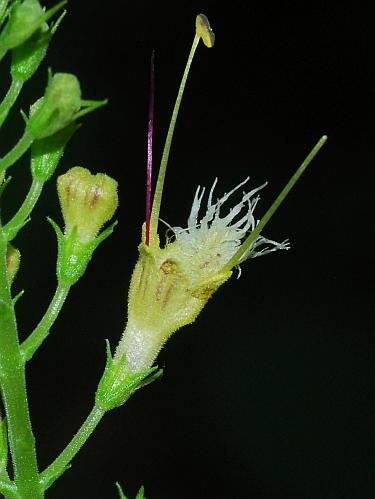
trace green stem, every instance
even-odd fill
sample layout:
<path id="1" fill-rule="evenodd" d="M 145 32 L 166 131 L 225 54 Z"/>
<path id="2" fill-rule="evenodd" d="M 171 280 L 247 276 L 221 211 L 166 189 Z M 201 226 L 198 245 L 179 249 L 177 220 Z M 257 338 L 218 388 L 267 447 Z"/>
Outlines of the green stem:
<path id="1" fill-rule="evenodd" d="M 6 259 L 8 241 L 3 231 L 0 230 L 0 360 L 0 381 L 3 400 L 7 418 L 8 436 L 14 471 L 14 479 L 19 496 L 23 499 L 41 499 L 44 495 L 39 484 L 39 480 L 35 447 L 35 441 L 32 430 L 29 414 L 26 390 L 25 371 L 25 366 L 20 354 L 15 314 L 8 282 Z"/>
<path id="2" fill-rule="evenodd" d="M 21 90 L 23 85 L 22 81 L 17 79 L 13 79 L 10 87 L 2 102 L 0 104 L 0 127 L 1 127 L 8 115 L 8 114 L 16 100 Z"/>
<path id="3" fill-rule="evenodd" d="M 7 50 L 4 46 L 0 45 L 0 61 L 1 61 L 7 52 Z"/>
<path id="4" fill-rule="evenodd" d="M 22 358 L 26 361 L 30 360 L 36 351 L 47 337 L 53 324 L 57 317 L 66 299 L 70 289 L 70 286 L 64 286 L 59 284 L 48 308 L 46 312 L 36 328 L 22 344 L 20 348 Z"/>
<path id="5" fill-rule="evenodd" d="M 70 463 L 75 456 L 88 439 L 93 432 L 104 415 L 105 411 L 95 405 L 77 433 L 75 435 L 67 446 L 55 460 L 46 470 L 41 473 L 40 483 L 44 490 L 50 487 L 56 479 L 58 479 L 70 465 Z"/>
<path id="6" fill-rule="evenodd" d="M 36 204 L 41 194 L 44 184 L 45 183 L 39 180 L 33 179 L 30 189 L 27 195 L 22 204 L 17 212 L 8 223 L 4 225 L 4 230 L 8 235 L 9 242 L 17 233 L 19 229 L 23 226 L 30 215 Z M 11 235 L 13 231 L 14 235 Z"/>
<path id="7" fill-rule="evenodd" d="M 150 242 L 155 241 L 157 236 L 158 222 L 159 216 L 166 170 L 176 122 L 183 94 L 193 58 L 200 39 L 200 37 L 196 34 L 194 38 L 187 62 L 180 85 L 174 107 L 169 127 L 163 152 L 156 186 L 153 200 L 150 224 Z"/>
<path id="8" fill-rule="evenodd" d="M 28 132 L 29 131 L 25 130 L 24 134 L 18 142 L 13 148 L 12 150 L 7 153 L 4 157 L 0 159 L 0 173 L 1 173 L 16 162 L 27 150 L 30 146 L 34 140 Z"/>
<path id="9" fill-rule="evenodd" d="M 234 266 L 238 265 L 242 257 L 255 241 L 265 226 L 279 207 L 292 188 L 315 156 L 327 140 L 327 136 L 324 134 L 310 152 L 283 189 L 257 225 L 230 260 L 227 263 L 223 268 L 223 271 L 227 270 L 231 270 Z"/>
<path id="10" fill-rule="evenodd" d="M 0 0 L 0 27 L 2 26 L 6 13 L 9 1 L 10 0 Z"/>
<path id="11" fill-rule="evenodd" d="M 11 498 L 18 499 L 19 497 L 16 486 L 13 482 L 4 481 L 0 481 L 0 493 L 4 494 L 5 497 L 11 499 Z"/>

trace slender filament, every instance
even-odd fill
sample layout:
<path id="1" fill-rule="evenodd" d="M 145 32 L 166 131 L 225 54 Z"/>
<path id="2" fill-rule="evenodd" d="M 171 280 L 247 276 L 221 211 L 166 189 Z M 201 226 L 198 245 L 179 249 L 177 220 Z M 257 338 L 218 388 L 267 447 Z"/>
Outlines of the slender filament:
<path id="1" fill-rule="evenodd" d="M 153 202 L 151 214 L 150 229 L 150 233 L 151 245 L 155 239 L 156 241 L 156 237 L 158 226 L 158 222 L 162 197 L 164 183 L 166 171 L 170 150 L 172 140 L 176 122 L 186 82 L 194 55 L 200 39 L 200 36 L 196 34 L 194 38 L 182 78 L 173 111 L 170 123 L 162 156 Z"/>
<path id="2" fill-rule="evenodd" d="M 265 226 L 279 207 L 292 188 L 310 163 L 315 156 L 327 140 L 327 136 L 323 135 L 307 156 L 300 166 L 280 193 L 271 206 L 259 222 L 254 230 L 250 234 L 230 260 L 227 263 L 223 268 L 223 270 L 229 270 L 238 264 L 243 254 L 248 250 L 258 237 Z"/>
<path id="3" fill-rule="evenodd" d="M 146 186 L 146 245 L 149 245 L 150 233 L 151 200 L 152 182 L 152 165 L 153 157 L 152 153 L 153 147 L 153 134 L 154 112 L 154 90 L 155 86 L 154 69 L 154 50 L 151 55 L 150 70 L 150 95 L 149 99 L 148 122 L 147 147 L 147 163 Z"/>

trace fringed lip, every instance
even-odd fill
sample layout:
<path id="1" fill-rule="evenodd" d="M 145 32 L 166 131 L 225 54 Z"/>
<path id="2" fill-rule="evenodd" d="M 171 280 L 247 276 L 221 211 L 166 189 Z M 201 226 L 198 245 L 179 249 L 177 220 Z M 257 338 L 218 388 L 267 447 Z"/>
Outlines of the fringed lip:
<path id="1" fill-rule="evenodd" d="M 260 197 L 257 193 L 266 186 L 267 182 L 247 192 L 243 191 L 241 200 L 228 210 L 228 202 L 233 195 L 250 180 L 249 176 L 227 193 L 213 201 L 215 188 L 218 182 L 217 177 L 213 183 L 208 195 L 206 210 L 202 217 L 203 200 L 206 191 L 205 187 L 197 186 L 187 223 L 187 227 L 173 227 L 165 222 L 173 236 L 166 239 L 169 243 L 173 238 L 186 256 L 193 257 L 200 252 L 220 256 L 218 266 L 224 266 L 239 249 L 243 241 L 256 227 L 259 222 L 253 215 Z M 289 243 L 287 239 L 280 243 L 259 235 L 248 249 L 240 256 L 237 266 L 249 258 L 254 258 L 274 251 L 290 249 Z"/>

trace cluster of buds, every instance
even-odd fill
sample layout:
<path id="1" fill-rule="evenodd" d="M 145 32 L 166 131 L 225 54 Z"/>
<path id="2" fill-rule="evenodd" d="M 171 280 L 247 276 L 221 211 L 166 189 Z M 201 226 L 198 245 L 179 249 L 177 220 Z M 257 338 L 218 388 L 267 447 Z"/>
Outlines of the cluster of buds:
<path id="1" fill-rule="evenodd" d="M 107 100 L 82 100 L 80 85 L 76 76 L 66 73 L 57 73 L 53 75 L 50 71 L 46 90 L 44 96 L 37 100 L 30 108 L 30 114 L 28 118 L 25 114 L 26 127 L 25 132 L 19 141 L 7 155 L 0 159 L 0 174 L 19 159 L 29 147 L 37 142 L 45 141 L 36 145 L 36 156 L 44 155 L 49 157 L 48 163 L 39 163 L 38 169 L 44 179 L 50 178 L 67 142 L 77 128 L 77 119 L 89 113 L 106 104 Z M 44 168 L 46 165 L 46 172 L 41 172 L 40 168 Z M 0 115 L 0 124 L 5 117 Z"/>
<path id="2" fill-rule="evenodd" d="M 11 61 L 10 70 L 12 81 L 7 97 L 8 106 L 2 106 L 0 113 L 0 126 L 3 124 L 10 110 L 10 106 L 14 103 L 20 92 L 24 83 L 32 77 L 45 57 L 50 42 L 65 14 L 64 10 L 56 20 L 50 23 L 46 22 L 59 11 L 66 2 L 65 0 L 46 11 L 37 0 L 27 0 L 19 1 L 0 0 L 0 27 L 4 22 L 8 18 L 0 33 L 0 60 L 9 50 L 11 54 Z"/>

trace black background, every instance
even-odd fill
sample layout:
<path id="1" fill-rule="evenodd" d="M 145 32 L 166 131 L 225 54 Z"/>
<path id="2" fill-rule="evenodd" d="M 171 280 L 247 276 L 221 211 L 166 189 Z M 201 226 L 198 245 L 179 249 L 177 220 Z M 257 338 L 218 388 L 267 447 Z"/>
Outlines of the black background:
<path id="1" fill-rule="evenodd" d="M 329 135 L 328 142 L 264 231 L 264 235 L 279 240 L 290 237 L 292 250 L 244 263 L 240 280 L 232 278 L 209 303 L 195 324 L 176 333 L 159 356 L 158 364 L 166 369 L 162 380 L 137 393 L 125 406 L 107 415 L 68 471 L 46 496 L 53 498 L 77 497 L 97 499 L 116 497 L 114 482 L 120 481 L 131 498 L 144 483 L 148 499 L 222 498 L 279 499 L 371 499 L 375 495 L 373 275 L 374 97 L 374 8 L 347 2 L 199 2 L 70 2 L 68 13 L 50 48 L 47 60 L 27 87 L 1 137 L 2 154 L 23 129 L 17 112 L 42 94 L 48 68 L 78 74 L 85 99 L 109 97 L 109 106 L 84 119 L 84 125 L 73 139 L 59 167 L 59 174 L 76 165 L 108 173 L 119 181 L 120 204 L 116 232 L 98 250 L 86 274 L 74 288 L 48 340 L 29 365 L 29 396 L 41 468 L 45 467 L 65 445 L 87 415 L 105 362 L 105 337 L 115 347 L 125 324 L 127 286 L 136 255 L 144 215 L 149 56 L 156 49 L 155 165 L 160 156 L 174 100 L 194 32 L 195 15 L 203 11 L 209 18 L 218 40 L 213 50 L 199 46 L 183 101 L 170 158 L 161 216 L 172 225 L 185 224 L 196 185 L 210 185 L 217 175 L 221 194 L 250 174 L 253 187 L 269 180 L 256 213 L 261 216 L 321 134 Z M 17 307 L 22 338 L 37 324 L 54 290 L 56 245 L 47 215 L 62 223 L 52 180 L 34 213 L 31 221 L 14 243 L 22 251 L 22 266 L 13 289 L 26 291 Z M 25 194 L 29 181 L 26 159 L 13 168 L 14 181 L 6 196 L 5 216 L 12 213 Z M 6 74 L 7 61 L 2 62 L 2 75 Z"/>

